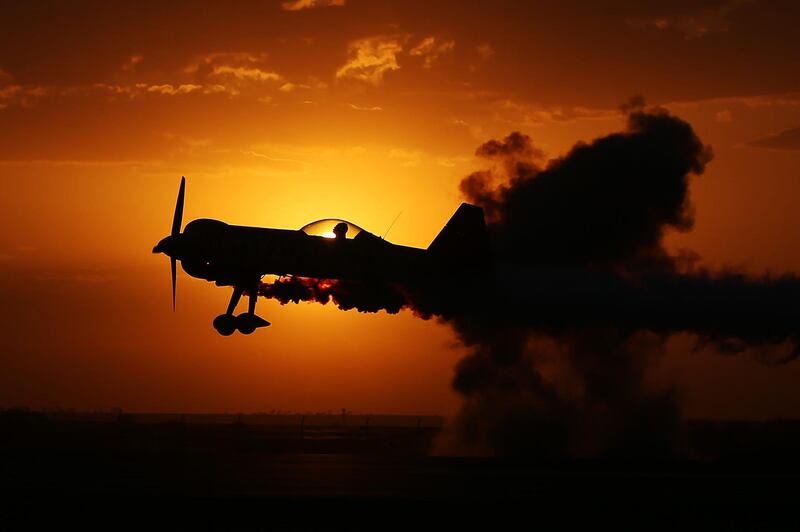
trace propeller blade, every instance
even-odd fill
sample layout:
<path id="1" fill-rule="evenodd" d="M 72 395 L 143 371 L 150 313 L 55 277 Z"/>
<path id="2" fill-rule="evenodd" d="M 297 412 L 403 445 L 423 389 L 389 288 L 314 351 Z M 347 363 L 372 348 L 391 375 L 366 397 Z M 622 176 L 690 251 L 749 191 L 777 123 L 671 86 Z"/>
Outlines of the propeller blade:
<path id="1" fill-rule="evenodd" d="M 185 183 L 185 178 L 186 177 L 182 176 L 181 182 L 177 199 L 174 215 L 171 234 L 172 236 L 179 234 L 181 228 L 184 203 Z"/>
<path id="2" fill-rule="evenodd" d="M 175 312 L 176 304 L 176 259 L 172 257 L 170 261 L 171 267 L 172 294 L 173 310 Z"/>

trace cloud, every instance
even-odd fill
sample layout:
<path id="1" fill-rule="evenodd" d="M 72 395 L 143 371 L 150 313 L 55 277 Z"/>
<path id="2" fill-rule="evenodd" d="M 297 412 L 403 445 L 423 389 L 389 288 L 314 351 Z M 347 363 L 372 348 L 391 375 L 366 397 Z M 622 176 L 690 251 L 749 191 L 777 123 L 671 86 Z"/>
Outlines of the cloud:
<path id="1" fill-rule="evenodd" d="M 470 162 L 470 158 L 461 156 L 463 157 L 438 157 L 435 161 L 436 165 L 445 167 L 450 168 Z"/>
<path id="2" fill-rule="evenodd" d="M 282 3 L 282 9 L 286 11 L 297 11 L 314 8 L 325 7 L 340 7 L 346 5 L 346 0 L 290 0 Z"/>
<path id="3" fill-rule="evenodd" d="M 411 167 L 419 165 L 422 159 L 423 153 L 419 151 L 414 151 L 398 148 L 390 149 L 389 156 L 392 158 L 402 161 L 402 166 L 407 167 Z"/>
<path id="4" fill-rule="evenodd" d="M 174 134 L 169 132 L 165 132 L 161 135 L 167 139 L 173 141 L 191 148 L 203 148 L 209 146 L 212 141 L 210 138 L 197 138 Z"/>
<path id="5" fill-rule="evenodd" d="M 715 121 L 721 123 L 730 123 L 733 119 L 731 111 L 727 109 L 719 111 L 715 115 Z"/>
<path id="6" fill-rule="evenodd" d="M 246 85 L 258 84 L 266 82 L 284 82 L 284 77 L 269 68 L 267 64 L 268 54 L 252 52 L 216 52 L 195 56 L 183 70 L 183 72 L 192 76 L 192 82 L 198 84 L 204 84 L 215 87 L 215 90 L 207 90 L 208 94 L 225 92 L 232 96 L 239 95 L 244 89 Z"/>
<path id="7" fill-rule="evenodd" d="M 472 137 L 479 140 L 483 139 L 485 135 L 483 127 L 477 124 L 472 124 L 464 120 L 460 119 L 454 119 L 449 122 L 452 125 L 467 128 L 467 129 Z"/>
<path id="8" fill-rule="evenodd" d="M 430 36 L 425 38 L 415 47 L 410 50 L 409 54 L 413 56 L 419 56 L 424 57 L 424 68 L 429 68 L 444 54 L 453 50 L 455 46 L 455 41 L 451 40 L 443 42 L 437 42 L 435 37 Z"/>
<path id="9" fill-rule="evenodd" d="M 786 93 L 759 95 L 730 99 L 752 108 L 781 106 L 790 107 L 796 107 L 800 106 L 800 92 L 790 92 Z M 725 99 L 719 100 L 724 101 Z"/>
<path id="10" fill-rule="evenodd" d="M 195 56 L 183 69 L 184 73 L 195 73 L 204 68 L 208 68 L 212 65 L 223 65 L 246 66 L 265 62 L 268 57 L 268 53 L 240 52 L 214 52 Z"/>
<path id="11" fill-rule="evenodd" d="M 397 39 L 380 36 L 358 40 L 351 42 L 348 47 L 350 59 L 336 71 L 336 79 L 351 78 L 377 85 L 381 83 L 386 72 L 393 71 L 401 69 L 396 58 L 403 48 Z"/>
<path id="12" fill-rule="evenodd" d="M 161 85 L 151 85 L 147 88 L 147 92 L 156 93 L 166 95 L 188 94 L 192 92 L 200 90 L 204 87 L 200 85 L 190 84 L 182 84 L 174 86 L 170 84 L 163 84 Z"/>
<path id="13" fill-rule="evenodd" d="M 244 93 L 252 94 L 256 90 L 263 94 L 263 89 L 259 86 L 264 83 L 276 83 L 283 92 L 291 91 L 296 85 L 287 81 L 284 76 L 272 70 L 268 64 L 269 55 L 265 53 L 253 52 L 217 52 L 195 56 L 183 70 L 184 74 L 190 74 L 194 84 L 203 84 L 210 89 L 203 92 L 207 94 L 220 93 L 226 93 L 232 96 L 237 96 Z"/>
<path id="14" fill-rule="evenodd" d="M 800 151 L 800 127 L 783 130 L 778 133 L 754 140 L 746 143 L 746 146 L 757 148 L 787 151 Z"/>
<path id="15" fill-rule="evenodd" d="M 619 117 L 620 109 L 589 108 L 580 106 L 567 107 L 555 106 L 546 107 L 538 105 L 518 102 L 510 99 L 504 99 L 493 102 L 490 107 L 493 112 L 493 117 L 496 122 L 529 127 L 535 127 L 543 124 L 557 122 L 571 122 L 577 120 L 598 120 L 615 119 Z M 639 101 L 635 98 L 621 106 L 625 109 L 634 109 Z"/>
<path id="16" fill-rule="evenodd" d="M 260 85 L 264 83 L 275 83 L 277 90 L 283 93 L 289 93 L 299 89 L 326 89 L 328 85 L 312 76 L 308 76 L 306 83 L 290 81 L 280 74 L 271 69 L 267 63 L 268 54 L 264 53 L 236 52 L 234 53 L 214 53 L 197 56 L 183 69 L 184 73 L 192 75 L 195 84 L 212 81 L 217 85 L 226 89 L 217 92 L 227 92 L 232 95 L 259 93 L 257 99 L 263 96 L 263 89 Z"/>
<path id="17" fill-rule="evenodd" d="M 259 166 L 264 166 L 269 168 L 273 175 L 292 176 L 307 175 L 313 165 L 304 155 L 291 152 L 287 153 L 279 147 L 272 148 L 268 147 L 262 147 L 260 148 L 251 149 L 241 151 L 242 154 L 253 158 L 259 161 Z M 274 155 L 271 152 L 279 152 Z"/>
<path id="18" fill-rule="evenodd" d="M 241 153 L 258 158 L 263 159 L 274 162 L 287 162 L 301 164 L 306 164 L 306 162 L 300 160 L 288 158 L 273 157 L 257 151 L 253 150 L 246 150 Z"/>
<path id="19" fill-rule="evenodd" d="M 327 88 L 327 84 L 312 76 L 307 77 L 307 83 L 295 83 L 287 81 L 282 75 L 258 65 L 265 58 L 266 54 L 227 53 L 202 55 L 184 69 L 184 74 L 191 74 L 191 82 L 184 82 L 152 83 L 139 82 L 123 83 L 107 83 L 103 82 L 81 85 L 46 86 L 38 85 L 24 85 L 13 82 L 13 77 L 0 70 L 0 112 L 13 107 L 30 107 L 36 105 L 39 100 L 49 97 L 75 98 L 101 94 L 110 102 L 128 99 L 161 96 L 208 95 L 224 95 L 231 97 L 246 96 L 255 100 L 267 101 L 260 84 L 266 82 L 274 82 L 278 91 L 285 93 L 298 89 L 321 90 Z M 133 56 L 125 65 L 141 63 L 140 56 Z M 219 62 L 239 62 L 237 64 Z"/>
<path id="20" fill-rule="evenodd" d="M 135 98 L 154 94 L 168 96 L 173 96 L 184 95 L 192 93 L 204 94 L 208 95 L 213 94 L 220 94 L 224 93 L 230 96 L 234 96 L 239 94 L 238 90 L 234 88 L 219 84 L 150 84 L 144 83 L 126 84 L 112 84 L 98 83 L 88 87 L 76 87 L 71 89 L 71 92 L 83 92 L 91 89 L 104 91 L 116 96 L 126 96 L 130 98 Z"/>
<path id="21" fill-rule="evenodd" d="M 128 60 L 122 65 L 122 70 L 126 72 L 131 72 L 135 70 L 138 64 L 142 62 L 144 58 L 139 54 L 135 54 L 130 56 Z"/>
<path id="22" fill-rule="evenodd" d="M 206 84 L 203 89 L 203 94 L 213 94 L 226 93 L 230 96 L 235 96 L 239 94 L 238 90 L 234 88 L 219 84 Z"/>
<path id="23" fill-rule="evenodd" d="M 780 107 L 795 109 L 800 107 L 800 92 L 786 92 L 782 93 L 761 94 L 742 96 L 715 97 L 696 100 L 665 102 L 661 106 L 672 109 L 692 109 L 707 105 L 716 105 L 729 107 L 739 105 L 752 109 Z"/>
<path id="24" fill-rule="evenodd" d="M 212 71 L 212 75 L 217 76 L 231 76 L 240 80 L 261 81 L 280 81 L 284 78 L 275 72 L 271 71 L 267 71 L 253 67 L 238 67 L 226 65 L 220 65 L 214 67 Z"/>
<path id="25" fill-rule="evenodd" d="M 5 98 L 10 98 L 14 96 L 19 93 L 23 88 L 19 85 L 8 85 L 0 88 L 0 98 L 7 99 Z"/>
<path id="26" fill-rule="evenodd" d="M 16 159 L 0 159 L 0 165 L 6 166 L 17 165 L 65 166 L 115 167 L 129 167 L 133 166 L 142 167 L 149 166 L 153 167 L 162 164 L 163 161 L 156 159 L 109 159 L 105 160 L 79 159 L 56 159 L 42 158 L 32 159 L 18 158 Z"/>
<path id="27" fill-rule="evenodd" d="M 495 54 L 495 50 L 487 43 L 476 46 L 476 50 L 479 56 L 480 57 L 485 60 L 489 58 Z"/>
<path id="28" fill-rule="evenodd" d="M 347 106 L 354 110 L 361 111 L 369 111 L 374 112 L 383 110 L 381 107 L 377 106 L 361 106 L 351 103 L 347 103 Z"/>
<path id="29" fill-rule="evenodd" d="M 310 90 L 316 89 L 319 90 L 323 90 L 327 88 L 327 84 L 318 80 L 317 78 L 310 76 L 308 79 L 308 83 L 300 83 L 286 82 L 282 84 L 279 88 L 279 90 L 285 93 L 291 92 L 297 89 Z"/>
<path id="30" fill-rule="evenodd" d="M 426 37 L 415 47 L 410 50 L 410 54 L 414 56 L 418 56 L 430 53 L 434 49 L 435 41 L 435 37 Z"/>
<path id="31" fill-rule="evenodd" d="M 34 85 L 28 85 L 8 84 L 10 85 L 0 86 L 0 111 L 14 105 L 26 107 L 33 105 L 39 99 L 57 93 L 57 88 L 53 87 Z"/>
<path id="32" fill-rule="evenodd" d="M 728 32 L 729 26 L 728 18 L 730 13 L 740 6 L 748 3 L 752 0 L 731 0 L 713 7 L 699 9 L 689 12 L 646 18 L 635 18 L 626 20 L 629 26 L 636 28 L 650 28 L 659 31 L 674 31 L 679 33 L 687 40 L 701 38 L 713 33 Z"/>

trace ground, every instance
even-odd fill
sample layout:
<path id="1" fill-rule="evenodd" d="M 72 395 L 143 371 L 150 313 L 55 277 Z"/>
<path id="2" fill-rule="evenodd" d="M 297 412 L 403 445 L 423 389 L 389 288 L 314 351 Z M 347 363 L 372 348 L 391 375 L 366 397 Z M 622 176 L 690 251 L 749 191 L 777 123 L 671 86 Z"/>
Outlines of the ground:
<path id="1" fill-rule="evenodd" d="M 5 412 L 2 416 L 3 442 L 0 457 L 0 487 L 8 519 L 28 528 L 36 521 L 55 517 L 61 522 L 97 523 L 107 528 L 124 526 L 323 529 L 483 528 L 487 530 L 563 526 L 594 526 L 604 522 L 628 528 L 698 528 L 703 527 L 780 528 L 794 523 L 795 487 L 800 479 L 800 462 L 788 456 L 795 446 L 797 424 L 783 423 L 783 429 L 713 424 L 695 426 L 692 433 L 706 442 L 706 458 L 663 461 L 587 460 L 548 461 L 430 455 L 430 449 L 440 428 L 428 418 L 406 421 L 399 427 L 351 423 L 338 416 L 324 416 L 303 425 L 248 424 L 249 419 L 233 417 L 234 423 L 181 421 L 144 423 L 123 415 L 101 421 L 54 420 L 38 414 Z M 770 452 L 754 454 L 759 445 Z"/>

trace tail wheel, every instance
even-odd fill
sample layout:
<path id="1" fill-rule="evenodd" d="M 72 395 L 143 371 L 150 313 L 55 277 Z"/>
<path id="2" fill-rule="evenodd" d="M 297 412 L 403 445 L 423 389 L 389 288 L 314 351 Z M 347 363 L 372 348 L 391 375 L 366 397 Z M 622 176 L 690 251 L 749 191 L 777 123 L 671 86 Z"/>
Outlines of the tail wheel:
<path id="1" fill-rule="evenodd" d="M 224 336 L 230 336 L 235 331 L 237 327 L 236 319 L 234 316 L 227 314 L 223 314 L 216 317 L 213 321 L 213 326 L 217 331 L 220 334 Z"/>

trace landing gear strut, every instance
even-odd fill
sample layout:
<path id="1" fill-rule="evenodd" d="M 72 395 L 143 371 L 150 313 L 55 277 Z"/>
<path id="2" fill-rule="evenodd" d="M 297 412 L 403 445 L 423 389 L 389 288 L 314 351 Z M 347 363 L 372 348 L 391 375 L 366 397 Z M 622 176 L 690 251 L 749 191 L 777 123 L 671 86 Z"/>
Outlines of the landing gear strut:
<path id="1" fill-rule="evenodd" d="M 242 286 L 236 285 L 234 288 L 226 313 L 218 316 L 213 320 L 213 325 L 219 334 L 226 336 L 230 336 L 237 329 L 243 334 L 251 334 L 258 328 L 268 326 L 271 323 L 255 315 L 255 308 L 258 295 L 257 285 L 254 285 L 249 291 L 248 311 L 237 316 L 233 314 L 240 300 L 244 290 Z"/>

